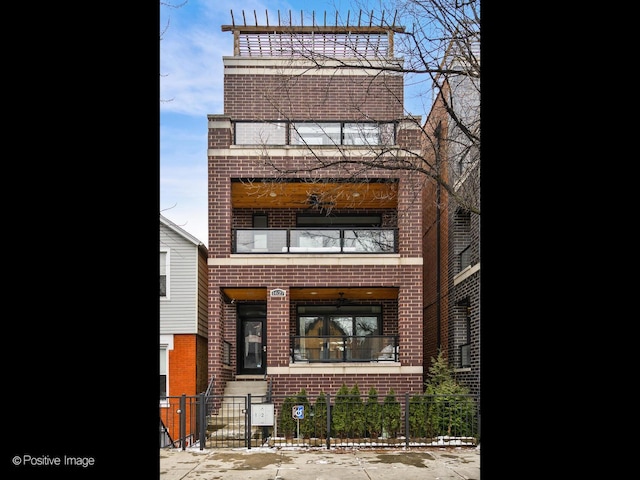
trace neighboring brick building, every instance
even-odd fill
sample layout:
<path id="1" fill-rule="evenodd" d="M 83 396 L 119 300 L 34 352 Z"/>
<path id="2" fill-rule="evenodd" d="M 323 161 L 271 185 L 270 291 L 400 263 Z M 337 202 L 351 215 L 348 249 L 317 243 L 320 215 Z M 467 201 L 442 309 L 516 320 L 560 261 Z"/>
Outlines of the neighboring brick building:
<path id="1" fill-rule="evenodd" d="M 363 58 L 375 65 L 403 61 L 393 57 L 393 30 L 381 27 L 309 27 L 225 25 L 221 28 L 234 34 L 234 55 L 224 57 L 224 113 L 208 116 L 209 275 L 208 374 L 215 394 L 222 394 L 228 380 L 270 379 L 274 395 L 293 395 L 303 387 L 309 395 L 336 393 L 342 384 L 357 385 L 363 394 L 374 386 L 382 397 L 392 388 L 396 394 L 424 392 L 426 362 L 423 351 L 423 209 L 412 178 L 405 170 L 371 169 L 358 173 L 357 168 L 331 165 L 310 174 L 303 167 L 318 161 L 330 163 L 344 157 L 372 160 L 399 152 L 420 152 L 420 127 L 416 118 L 404 114 L 403 74 L 356 68 L 340 68 L 336 61 L 317 64 L 306 54 L 323 52 L 346 65 L 362 65 Z"/>
<path id="2" fill-rule="evenodd" d="M 432 165 L 436 165 L 443 179 L 464 201 L 458 202 L 440 185 L 433 182 L 423 190 L 424 279 L 425 360 L 435 357 L 442 351 L 454 369 L 456 381 L 469 388 L 472 394 L 479 395 L 480 389 L 480 215 L 468 206 L 473 205 L 479 209 L 480 201 L 480 101 L 479 78 L 474 80 L 473 75 L 450 75 L 440 82 L 441 89 L 425 122 L 426 141 L 424 151 Z M 445 60 L 452 71 L 462 62 L 469 63 L 471 55 L 457 56 L 450 50 Z M 463 119 L 470 133 L 463 133 L 447 111 L 447 107 L 454 109 L 458 118 Z M 479 62 L 479 42 L 472 42 L 472 62 Z"/>

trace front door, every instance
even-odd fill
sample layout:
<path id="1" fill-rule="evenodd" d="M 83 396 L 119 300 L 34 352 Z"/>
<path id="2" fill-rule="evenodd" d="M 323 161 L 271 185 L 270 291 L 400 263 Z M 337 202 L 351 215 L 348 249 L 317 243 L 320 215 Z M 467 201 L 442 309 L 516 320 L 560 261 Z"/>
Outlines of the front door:
<path id="1" fill-rule="evenodd" d="M 258 374 L 263 375 L 266 371 L 265 365 L 266 359 L 266 313 L 265 309 L 257 308 L 256 310 L 255 305 L 242 308 L 245 306 L 239 306 L 239 319 L 238 360 L 238 374 Z"/>

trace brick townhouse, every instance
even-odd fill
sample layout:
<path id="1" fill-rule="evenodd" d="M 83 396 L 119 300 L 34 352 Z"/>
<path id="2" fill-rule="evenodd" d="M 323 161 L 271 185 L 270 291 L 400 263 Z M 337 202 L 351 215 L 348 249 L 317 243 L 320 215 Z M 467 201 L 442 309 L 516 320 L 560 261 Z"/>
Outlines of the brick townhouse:
<path id="1" fill-rule="evenodd" d="M 293 395 L 303 387 L 309 395 L 335 394 L 342 384 L 357 385 L 363 394 L 374 386 L 382 397 L 392 388 L 397 395 L 422 392 L 429 359 L 424 356 L 423 295 L 423 207 L 413 178 L 406 171 L 370 168 L 365 171 L 336 162 L 350 158 L 375 161 L 376 157 L 420 150 L 420 122 L 403 110 L 404 75 L 361 67 L 364 61 L 375 67 L 403 62 L 393 54 L 394 29 L 380 26 L 332 26 L 236 25 L 222 25 L 234 38 L 233 56 L 224 56 L 224 113 L 208 115 L 208 375 L 213 394 L 223 394 L 228 381 L 268 379 L 274 395 Z M 306 167 L 320 162 L 326 167 L 312 171 Z"/>

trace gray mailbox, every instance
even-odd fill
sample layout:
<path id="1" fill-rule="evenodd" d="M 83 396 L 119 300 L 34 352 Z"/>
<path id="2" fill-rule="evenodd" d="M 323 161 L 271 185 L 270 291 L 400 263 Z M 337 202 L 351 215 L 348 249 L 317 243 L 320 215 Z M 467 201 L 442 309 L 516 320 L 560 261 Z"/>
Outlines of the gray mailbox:
<path id="1" fill-rule="evenodd" d="M 251 424 L 254 426 L 274 426 L 274 404 L 251 404 Z"/>

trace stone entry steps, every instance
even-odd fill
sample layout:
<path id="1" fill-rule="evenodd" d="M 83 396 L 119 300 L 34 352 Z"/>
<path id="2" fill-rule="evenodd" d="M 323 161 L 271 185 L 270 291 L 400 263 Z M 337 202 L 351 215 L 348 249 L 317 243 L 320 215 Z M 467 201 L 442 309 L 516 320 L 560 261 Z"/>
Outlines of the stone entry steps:
<path id="1" fill-rule="evenodd" d="M 214 415 L 210 415 L 208 420 L 207 435 L 211 442 L 230 441 L 242 441 L 245 437 L 245 405 L 248 393 L 252 396 L 252 404 L 256 404 L 263 403 L 267 394 L 267 381 L 263 380 L 241 380 L 237 381 L 228 382 L 225 388 L 223 400 L 220 407 Z M 259 436 L 259 429 L 263 427 L 252 427 L 252 437 Z"/>

